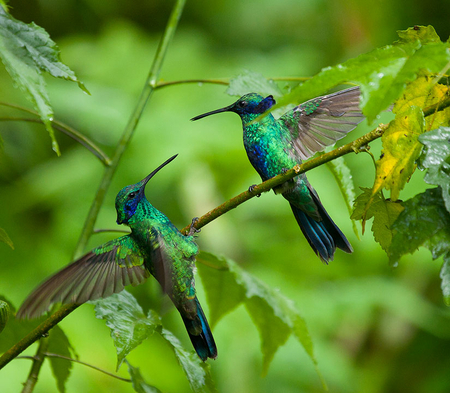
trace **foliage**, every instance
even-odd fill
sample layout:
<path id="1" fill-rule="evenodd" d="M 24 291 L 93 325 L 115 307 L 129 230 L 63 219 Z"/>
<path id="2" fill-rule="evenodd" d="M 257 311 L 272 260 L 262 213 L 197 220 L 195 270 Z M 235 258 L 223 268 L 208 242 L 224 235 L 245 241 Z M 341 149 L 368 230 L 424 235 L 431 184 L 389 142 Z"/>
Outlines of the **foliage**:
<path id="1" fill-rule="evenodd" d="M 450 130 L 450 108 L 447 102 L 449 91 L 444 78 L 450 63 L 449 44 L 441 41 L 432 26 L 416 26 L 399 32 L 399 40 L 332 67 L 325 68 L 312 78 L 297 86 L 285 86 L 256 72 L 246 71 L 230 80 L 227 90 L 228 95 L 241 95 L 250 91 L 277 96 L 278 108 L 302 102 L 342 83 L 353 82 L 361 84 L 361 106 L 370 123 L 395 102 L 393 110 L 396 117 L 389 124 L 381 139 L 383 145 L 372 188 L 362 188 L 362 193 L 356 198 L 351 218 L 364 222 L 373 218 L 372 230 L 374 239 L 386 253 L 391 264 L 396 266 L 403 255 L 413 253 L 421 246 L 430 250 L 433 260 L 443 256 L 444 262 L 440 275 L 444 301 L 450 306 L 450 204 L 448 171 Z M 197 258 L 197 266 L 209 307 L 208 317 L 215 332 L 219 330 L 218 322 L 228 315 L 227 324 L 242 304 L 259 333 L 262 358 L 262 375 L 270 375 L 269 368 L 277 370 L 276 352 L 291 351 L 297 359 L 297 349 L 287 344 L 291 335 L 300 343 L 326 389 L 319 367 L 323 359 L 314 353 L 312 336 L 321 336 L 320 328 L 308 329 L 304 315 L 296 309 L 305 307 L 303 298 L 291 299 L 259 277 L 259 265 L 255 274 L 229 258 L 202 251 Z M 177 329 L 168 329 L 164 315 L 152 303 L 147 314 L 140 305 L 149 294 L 134 296 L 126 290 L 110 297 L 95 302 L 95 315 L 109 326 L 117 356 L 116 371 L 126 361 L 132 386 L 136 392 L 160 392 L 158 388 L 147 383 L 139 371 L 148 367 L 146 362 L 139 363 L 139 368 L 132 366 L 128 360 L 154 335 L 160 337 L 170 350 L 193 391 L 216 391 L 210 368 L 214 369 L 217 363 L 205 364 L 178 338 Z M 53 133 L 53 112 L 42 74 L 43 70 L 53 76 L 77 82 L 84 91 L 84 86 L 70 69 L 59 60 L 59 50 L 44 30 L 33 23 L 26 24 L 15 19 L 0 7 L 0 55 L 15 84 L 21 88 L 33 103 L 52 140 L 53 149 L 59 154 L 60 150 Z M 294 282 L 294 288 L 300 290 L 298 281 L 307 287 L 314 276 L 308 273 L 303 278 L 299 273 L 302 264 L 289 239 L 279 245 L 274 241 L 258 242 L 258 250 L 237 253 L 242 261 L 245 255 L 261 255 L 276 246 L 276 260 L 269 262 L 274 276 L 281 274 L 281 282 Z M 58 390 L 64 393 L 72 368 L 71 358 L 77 357 L 65 331 L 58 325 L 50 331 L 48 353 L 61 355 L 65 359 L 48 356 Z M 42 321 L 20 321 L 3 316 L 16 313 L 10 301 L 0 299 L 0 351 L 5 352 Z M 251 231 L 245 231 L 245 237 L 259 236 L 258 227 L 278 240 L 276 231 L 290 237 L 286 228 L 272 224 L 276 213 L 261 199 L 261 204 L 268 208 L 258 210 L 251 218 L 244 213 L 245 220 L 256 222 Z M 341 157 L 327 163 L 349 208 L 355 194 L 352 173 Z M 427 170 L 424 181 L 437 187 L 417 194 L 402 202 L 400 196 L 416 171 L 417 163 L 420 169 Z M 149 152 L 137 153 L 134 146 L 152 146 L 151 157 L 159 148 L 166 149 L 170 138 L 148 132 L 149 143 L 129 143 L 129 139 L 116 145 L 146 157 Z M 135 108 L 136 117 L 132 117 L 130 139 L 152 90 Z M 199 176 L 194 187 L 187 181 L 189 193 L 179 192 L 182 203 L 201 188 L 203 176 Z M 86 139 L 73 138 L 99 157 L 107 157 L 94 143 Z M 69 207 L 76 210 L 78 188 L 66 194 Z M 175 193 L 168 183 L 159 194 L 160 203 Z M 92 137 L 112 145 L 116 140 L 99 132 Z M 179 149 L 186 145 L 177 129 L 172 139 Z M 200 200 L 197 207 L 204 209 L 207 190 L 205 186 L 197 196 Z M 157 90 L 159 68 L 146 86 Z M 149 363 L 159 362 L 157 349 L 146 354 Z M 13 248 L 11 239 L 0 227 L 0 240 Z M 99 188 L 105 195 L 115 168 Z M 239 167 L 235 172 L 236 183 L 247 180 Z M 235 374 L 246 374 L 238 370 L 240 353 L 233 353 L 237 364 L 232 368 Z M 222 341 L 218 343 L 219 353 L 232 351 Z M 16 249 L 24 246 L 15 240 L 17 232 L 8 230 L 15 241 Z M 170 105 L 169 119 L 175 108 L 183 111 L 182 105 Z M 23 203 L 27 194 L 22 192 L 15 203 Z M 232 328 L 232 338 L 245 333 Z M 98 209 L 104 199 L 96 197 L 95 203 Z M 218 237 L 231 238 L 225 229 Z M 384 198 L 383 189 L 390 191 L 390 199 Z M 101 162 L 108 168 L 111 164 L 108 158 Z M 362 340 L 355 329 L 354 341 Z M 28 202 L 31 210 L 41 206 Z M 55 244 L 64 242 L 63 238 L 54 238 Z M 30 176 L 30 189 L 37 185 Z M 295 260 L 292 264 L 284 266 L 285 260 Z M 161 42 L 170 42 L 166 33 Z M 6 140 L 5 150 L 13 149 Z M 234 161 L 220 167 L 233 167 Z M 86 241 L 91 235 L 90 231 L 85 231 Z M 92 226 L 97 218 L 96 212 L 92 217 Z M 208 142 L 202 135 L 201 140 L 206 146 Z M 368 170 L 361 165 L 367 179 Z M 108 120 L 108 125 L 114 128 L 114 122 Z M 139 168 L 133 167 L 133 178 Z M 310 390 L 317 390 L 316 381 Z M 115 160 L 116 165 L 121 157 L 120 153 Z M 286 87 L 289 93 L 282 96 Z M 235 243 L 242 241 L 235 236 Z M 442 329 L 432 333 L 439 335 Z M 2 314 L 8 307 L 11 311 Z"/>
<path id="2" fill-rule="evenodd" d="M 50 135 L 54 150 L 59 156 L 60 152 L 51 123 L 54 115 L 50 103 L 41 72 L 44 71 L 55 77 L 78 82 L 79 87 L 87 92 L 86 88 L 76 77 L 73 71 L 59 61 L 59 50 L 46 31 L 33 23 L 28 25 L 17 20 L 0 7 L 0 56 L 6 68 L 17 86 L 25 92 L 36 108 Z"/>

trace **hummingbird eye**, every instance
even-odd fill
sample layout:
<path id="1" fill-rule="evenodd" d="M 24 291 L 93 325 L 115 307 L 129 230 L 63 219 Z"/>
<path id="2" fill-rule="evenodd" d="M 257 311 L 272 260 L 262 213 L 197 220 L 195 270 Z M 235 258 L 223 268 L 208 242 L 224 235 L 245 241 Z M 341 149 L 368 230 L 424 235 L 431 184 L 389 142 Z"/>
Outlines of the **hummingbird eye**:
<path id="1" fill-rule="evenodd" d="M 139 192 L 134 191 L 130 193 L 129 193 L 127 197 L 129 199 L 130 199 L 134 198 L 137 194 Z"/>
<path id="2" fill-rule="evenodd" d="M 246 106 L 247 106 L 248 103 L 245 101 L 239 101 L 237 105 L 239 106 L 237 107 L 244 108 Z"/>

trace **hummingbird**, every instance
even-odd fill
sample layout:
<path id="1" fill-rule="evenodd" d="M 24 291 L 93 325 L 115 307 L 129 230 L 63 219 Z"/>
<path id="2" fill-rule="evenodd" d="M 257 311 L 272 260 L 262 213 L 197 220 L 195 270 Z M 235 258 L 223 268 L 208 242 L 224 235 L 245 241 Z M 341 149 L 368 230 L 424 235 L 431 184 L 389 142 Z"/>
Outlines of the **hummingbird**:
<path id="1" fill-rule="evenodd" d="M 255 120 L 277 103 L 271 95 L 264 97 L 255 93 L 246 94 L 229 106 L 199 115 L 190 120 L 197 120 L 216 113 L 233 112 L 240 116 L 243 128 L 243 143 L 250 162 L 264 181 L 282 173 L 342 138 L 359 124 L 365 118 L 359 107 L 360 90 L 357 86 L 334 93 L 314 98 L 295 107 L 277 119 L 270 113 L 261 119 Z M 324 263 L 333 260 L 336 247 L 350 254 L 354 250 L 345 236 L 328 214 L 322 204 L 317 193 L 308 181 L 305 174 L 302 174 L 274 189 L 275 194 L 282 194 L 288 201 L 298 224 L 311 247 Z M 252 191 L 253 185 L 248 190 Z"/>
<path id="2" fill-rule="evenodd" d="M 193 237 L 193 224 L 188 235 L 183 235 L 162 212 L 158 210 L 147 200 L 144 192 L 146 184 L 157 172 L 174 159 L 175 154 L 138 183 L 124 187 L 116 196 L 115 203 L 118 224 L 124 224 L 130 227 L 131 233 L 102 244 L 49 278 L 32 292 L 24 302 L 17 313 L 17 318 L 35 318 L 47 311 L 53 303 L 81 304 L 87 301 L 110 296 L 123 290 L 125 286 L 142 284 L 150 275 L 154 276 L 174 304 L 180 314 L 196 352 L 203 361 L 217 356 L 217 349 L 207 321 L 195 292 L 194 269 L 195 257 L 199 251 Z"/>

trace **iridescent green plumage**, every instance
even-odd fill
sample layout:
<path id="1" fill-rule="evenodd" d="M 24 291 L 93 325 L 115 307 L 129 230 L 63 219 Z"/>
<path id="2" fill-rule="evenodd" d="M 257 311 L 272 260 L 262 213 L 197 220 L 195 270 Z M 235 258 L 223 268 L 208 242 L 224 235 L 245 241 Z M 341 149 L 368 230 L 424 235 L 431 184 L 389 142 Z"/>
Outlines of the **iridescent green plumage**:
<path id="1" fill-rule="evenodd" d="M 258 121 L 254 121 L 276 103 L 271 95 L 265 98 L 255 93 L 246 94 L 230 106 L 195 117 L 191 120 L 196 120 L 212 114 L 229 111 L 237 113 L 242 121 L 244 146 L 251 163 L 263 180 L 269 179 L 298 164 L 342 138 L 365 118 L 359 108 L 359 88 L 355 87 L 332 94 L 312 99 L 296 107 L 277 119 L 270 113 Z M 332 261 L 336 247 L 348 252 L 352 252 L 352 248 L 345 237 L 329 216 L 322 205 L 317 194 L 308 181 L 305 175 L 301 175 L 275 189 L 275 193 L 280 193 L 288 200 L 299 225 L 310 245 L 324 262 Z"/>
<path id="2" fill-rule="evenodd" d="M 209 326 L 196 295 L 193 268 L 198 248 L 192 236 L 181 234 L 165 215 L 152 206 L 144 194 L 145 186 L 153 175 L 177 156 L 173 156 L 140 182 L 123 188 L 116 197 L 117 223 L 129 225 L 131 233 L 101 245 L 48 279 L 29 296 L 18 311 L 17 316 L 31 318 L 39 316 L 49 309 L 52 304 L 59 302 L 81 304 L 87 301 L 106 297 L 123 290 L 126 285 L 137 285 L 143 283 L 150 274 L 154 276 L 162 286 L 163 290 L 171 299 L 181 315 L 195 349 L 202 360 L 217 357 L 217 350 Z"/>

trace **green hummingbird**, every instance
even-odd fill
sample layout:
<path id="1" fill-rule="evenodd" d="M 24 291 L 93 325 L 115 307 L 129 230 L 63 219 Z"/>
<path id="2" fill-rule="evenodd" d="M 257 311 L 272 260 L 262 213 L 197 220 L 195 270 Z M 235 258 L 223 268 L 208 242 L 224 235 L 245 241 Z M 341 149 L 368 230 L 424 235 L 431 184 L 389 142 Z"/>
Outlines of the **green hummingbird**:
<path id="1" fill-rule="evenodd" d="M 224 112 L 233 112 L 239 115 L 242 121 L 244 146 L 251 163 L 264 181 L 282 173 L 342 138 L 359 124 L 365 118 L 359 107 L 360 87 L 353 87 L 336 93 L 315 98 L 297 106 L 277 119 L 270 113 L 257 121 L 255 119 L 272 107 L 276 102 L 272 96 L 263 97 L 255 93 L 246 94 L 229 106 L 194 117 L 190 120 L 197 120 L 213 114 Z M 321 203 L 317 193 L 309 183 L 305 174 L 303 174 L 274 189 L 275 194 L 281 193 L 289 202 L 295 217 L 304 235 L 312 248 L 324 263 L 333 259 L 336 246 L 349 254 L 353 251 L 346 237 L 332 220 Z"/>
<path id="2" fill-rule="evenodd" d="M 38 317 L 49 309 L 52 304 L 57 303 L 81 304 L 87 301 L 110 296 L 123 290 L 125 286 L 142 284 L 150 274 L 156 278 L 163 290 L 171 299 L 181 316 L 193 345 L 199 357 L 204 361 L 208 358 L 217 358 L 217 349 L 206 318 L 196 295 L 194 277 L 194 261 L 199 249 L 192 236 L 194 229 L 192 225 L 189 235 L 185 236 L 178 230 L 166 216 L 150 204 L 144 193 L 146 184 L 158 171 L 174 159 L 175 154 L 138 183 L 124 187 L 118 194 L 115 201 L 118 224 L 124 224 L 130 227 L 131 233 L 103 244 L 69 265 L 48 279 L 31 293 L 19 309 L 17 318 L 31 318 Z"/>

